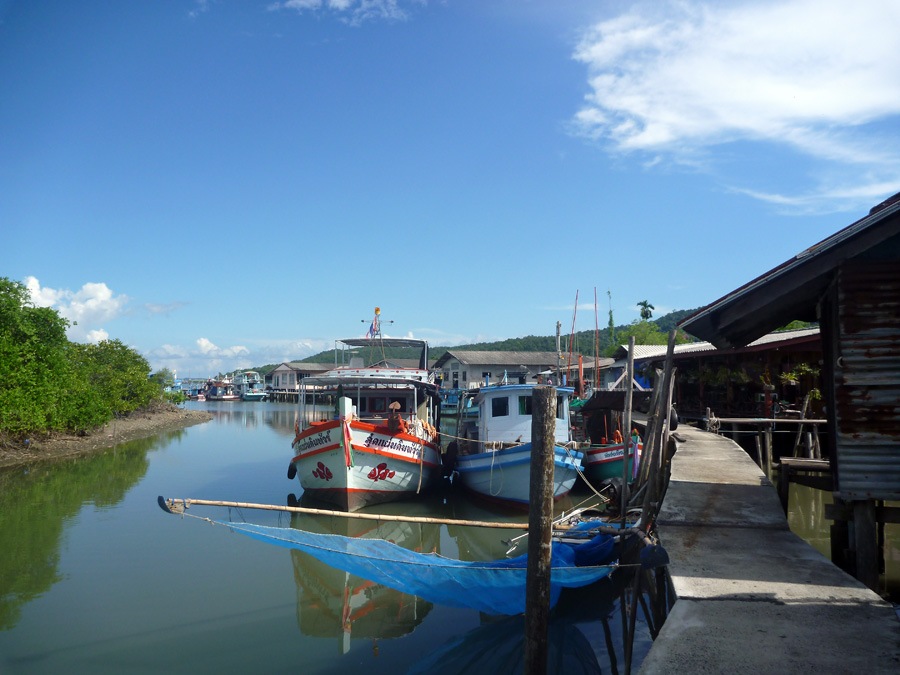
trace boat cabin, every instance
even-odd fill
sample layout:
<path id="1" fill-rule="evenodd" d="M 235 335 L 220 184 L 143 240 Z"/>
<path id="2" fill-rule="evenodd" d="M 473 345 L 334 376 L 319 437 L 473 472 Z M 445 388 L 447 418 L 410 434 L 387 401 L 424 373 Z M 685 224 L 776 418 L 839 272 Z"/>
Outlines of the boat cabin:
<path id="1" fill-rule="evenodd" d="M 351 351 L 340 360 L 350 365 L 340 365 L 320 376 L 306 377 L 299 381 L 302 424 L 334 419 L 338 416 L 338 400 L 344 396 L 352 401 L 354 418 L 375 424 L 384 424 L 393 413 L 407 422 L 419 420 L 438 427 L 440 397 L 427 369 L 427 342 L 420 340 L 396 338 L 358 339 L 354 338 L 340 341 Z M 399 367 L 396 362 L 400 357 L 392 357 L 388 350 L 401 350 L 405 348 L 414 348 L 421 351 L 420 357 L 414 361 L 414 368 Z M 375 351 L 373 365 L 363 366 L 357 353 L 363 348 Z"/>
<path id="2" fill-rule="evenodd" d="M 531 441 L 532 427 L 532 395 L 535 384 L 509 384 L 486 387 L 464 394 L 464 398 L 473 396 L 479 410 L 478 419 L 466 423 L 464 430 L 460 435 L 469 439 L 482 441 L 485 448 L 495 444 L 525 443 Z M 575 389 L 567 387 L 558 387 L 557 395 L 555 442 L 562 445 L 570 440 L 569 401 Z"/>

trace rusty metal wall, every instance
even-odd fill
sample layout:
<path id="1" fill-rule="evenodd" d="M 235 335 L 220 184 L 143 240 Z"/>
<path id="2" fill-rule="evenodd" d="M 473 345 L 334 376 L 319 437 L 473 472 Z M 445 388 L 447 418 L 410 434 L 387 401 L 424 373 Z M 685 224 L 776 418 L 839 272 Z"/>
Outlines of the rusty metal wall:
<path id="1" fill-rule="evenodd" d="M 837 436 L 835 446 L 839 481 L 838 492 L 844 500 L 879 499 L 900 501 L 900 259 L 888 260 L 856 260 L 842 264 L 838 272 L 839 356 L 834 366 L 834 375 Z"/>

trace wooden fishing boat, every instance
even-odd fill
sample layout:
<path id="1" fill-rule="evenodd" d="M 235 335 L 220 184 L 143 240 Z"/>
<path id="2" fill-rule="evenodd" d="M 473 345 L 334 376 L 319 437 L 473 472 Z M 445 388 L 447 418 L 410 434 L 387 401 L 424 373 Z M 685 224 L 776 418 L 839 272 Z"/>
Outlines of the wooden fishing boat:
<path id="1" fill-rule="evenodd" d="M 352 362 L 319 376 L 301 379 L 299 416 L 292 445 L 295 454 L 289 465 L 288 478 L 298 478 L 305 494 L 352 512 L 369 505 L 417 495 L 430 488 L 441 475 L 441 456 L 438 432 L 440 397 L 427 367 L 427 341 L 403 338 L 376 338 L 346 339 L 340 341 L 347 350 L 374 347 L 383 355 L 385 350 L 417 348 L 420 354 L 417 367 L 407 367 L 384 358 L 366 367 Z"/>
<path id="2" fill-rule="evenodd" d="M 529 504 L 531 443 L 522 441 L 531 437 L 532 414 L 531 403 L 534 384 L 501 384 L 467 392 L 464 396 L 473 396 L 478 408 L 478 419 L 460 424 L 459 439 L 448 448 L 448 455 L 454 457 L 454 469 L 463 487 L 486 498 L 510 504 L 525 505 Z M 559 387 L 555 425 L 554 470 L 553 497 L 558 499 L 568 494 L 574 485 L 581 466 L 582 454 L 574 448 L 569 435 L 569 398 L 574 392 L 573 388 Z"/>
<path id="3" fill-rule="evenodd" d="M 607 480 L 615 478 L 622 479 L 624 469 L 623 464 L 625 452 L 625 442 L 620 438 L 611 443 L 591 444 L 586 448 L 581 448 L 584 453 L 583 464 L 584 474 L 592 484 L 598 485 Z M 633 479 L 643 449 L 643 445 L 638 435 L 635 431 L 632 435 L 628 450 L 628 476 Z"/>

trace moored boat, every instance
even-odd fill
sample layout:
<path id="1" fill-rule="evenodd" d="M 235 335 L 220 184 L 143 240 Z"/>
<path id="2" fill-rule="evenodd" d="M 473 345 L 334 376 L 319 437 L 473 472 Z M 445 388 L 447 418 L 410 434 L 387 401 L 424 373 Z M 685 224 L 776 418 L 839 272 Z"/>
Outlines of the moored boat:
<path id="1" fill-rule="evenodd" d="M 501 384 L 467 392 L 465 396 L 475 397 L 479 418 L 462 424 L 457 439 L 447 453 L 454 456 L 454 469 L 463 487 L 486 498 L 510 504 L 525 505 L 529 504 L 531 443 L 521 441 L 531 437 L 533 384 Z M 572 388 L 561 387 L 556 390 L 558 395 L 554 435 L 554 463 L 553 496 L 558 499 L 568 494 L 574 485 L 581 466 L 582 454 L 574 448 L 569 435 L 569 397 L 574 393 Z"/>
<path id="2" fill-rule="evenodd" d="M 207 401 L 240 401 L 240 396 L 235 390 L 233 383 L 229 380 L 222 380 L 220 381 L 212 381 L 208 383 L 205 395 Z"/>
<path id="3" fill-rule="evenodd" d="M 614 439 L 613 443 L 590 444 L 588 448 L 583 448 L 584 455 L 583 462 L 584 474 L 591 483 L 597 486 L 607 480 L 617 478 L 622 480 L 624 469 L 623 464 L 626 444 L 619 433 L 619 438 Z M 635 452 L 639 464 L 643 445 L 637 431 L 633 430 L 632 436 L 628 446 L 628 477 L 633 480 L 637 467 L 635 460 Z"/>
<path id="4" fill-rule="evenodd" d="M 260 390 L 256 389 L 254 390 L 250 390 L 244 391 L 241 395 L 241 400 L 246 401 L 265 401 L 267 398 L 267 392 Z"/>
<path id="5" fill-rule="evenodd" d="M 267 392 L 263 390 L 264 380 L 257 371 L 250 370 L 234 373 L 233 382 L 235 391 L 243 401 L 263 401 L 267 399 Z"/>
<path id="6" fill-rule="evenodd" d="M 347 350 L 376 346 L 383 356 L 385 349 L 416 348 L 421 350 L 416 367 L 408 367 L 385 358 L 368 366 L 359 367 L 354 363 L 336 368 L 323 375 L 301 379 L 299 417 L 292 446 L 295 454 L 289 465 L 288 478 L 297 477 L 306 495 L 351 511 L 373 504 L 416 495 L 425 491 L 440 477 L 441 458 L 438 427 L 440 398 L 427 368 L 427 341 L 403 338 L 385 338 L 377 337 L 340 340 Z"/>

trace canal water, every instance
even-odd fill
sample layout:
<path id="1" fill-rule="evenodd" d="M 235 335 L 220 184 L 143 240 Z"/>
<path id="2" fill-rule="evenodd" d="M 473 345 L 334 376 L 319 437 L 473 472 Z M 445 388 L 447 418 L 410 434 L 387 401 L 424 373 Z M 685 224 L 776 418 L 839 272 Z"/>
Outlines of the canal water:
<path id="1" fill-rule="evenodd" d="M 215 413 L 211 422 L 128 443 L 92 457 L 0 471 L 0 673 L 221 673 L 225 672 L 400 673 L 522 672 L 523 618 L 490 617 L 475 611 L 436 605 L 325 566 L 305 554 L 262 543 L 205 520 L 244 521 L 349 535 L 383 537 L 410 548 L 466 560 L 503 558 L 510 530 L 369 521 L 195 506 L 187 513 L 201 518 L 166 515 L 157 504 L 157 496 L 282 504 L 300 496 L 299 482 L 286 479 L 295 412 L 292 404 L 191 402 L 187 406 Z M 633 615 L 636 619 L 632 668 L 635 673 L 651 644 L 650 628 L 631 591 L 625 574 L 562 595 L 549 632 L 550 673 L 625 673 L 624 633 Z M 526 520 L 525 515 L 495 511 L 449 489 L 418 500 L 373 507 L 367 511 L 488 520 Z"/>

